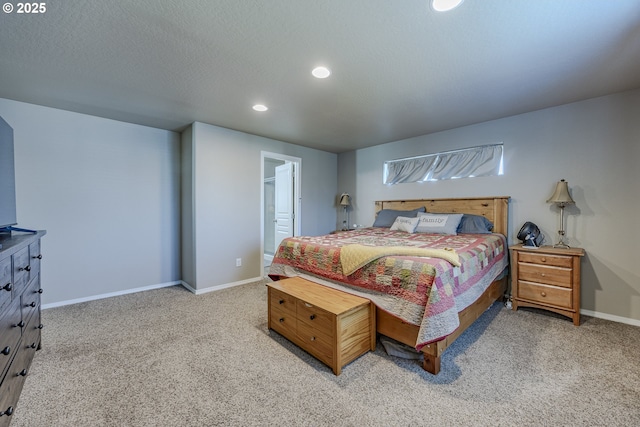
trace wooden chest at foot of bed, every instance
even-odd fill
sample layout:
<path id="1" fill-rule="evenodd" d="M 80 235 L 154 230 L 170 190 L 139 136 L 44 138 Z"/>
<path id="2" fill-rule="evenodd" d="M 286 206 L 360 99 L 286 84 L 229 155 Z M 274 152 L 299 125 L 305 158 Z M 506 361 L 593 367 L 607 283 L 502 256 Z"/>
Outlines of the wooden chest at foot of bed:
<path id="1" fill-rule="evenodd" d="M 340 375 L 342 367 L 370 350 L 375 350 L 376 337 L 375 314 L 375 307 L 369 300 L 314 283 L 301 278 L 296 277 L 268 283 L 268 328 L 279 333 L 330 367 L 336 375 Z"/>

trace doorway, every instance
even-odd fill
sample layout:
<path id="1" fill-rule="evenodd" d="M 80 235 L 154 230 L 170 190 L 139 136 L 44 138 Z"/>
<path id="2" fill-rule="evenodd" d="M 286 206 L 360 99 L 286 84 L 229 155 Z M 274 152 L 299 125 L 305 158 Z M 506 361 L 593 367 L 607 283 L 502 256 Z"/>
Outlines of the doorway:
<path id="1" fill-rule="evenodd" d="M 261 185 L 261 203 L 262 209 L 261 232 L 262 236 L 261 243 L 262 263 L 261 270 L 265 275 L 280 242 L 283 238 L 300 235 L 301 214 L 300 216 L 301 196 L 300 189 L 301 159 L 276 153 L 262 152 L 261 157 L 262 178 Z"/>

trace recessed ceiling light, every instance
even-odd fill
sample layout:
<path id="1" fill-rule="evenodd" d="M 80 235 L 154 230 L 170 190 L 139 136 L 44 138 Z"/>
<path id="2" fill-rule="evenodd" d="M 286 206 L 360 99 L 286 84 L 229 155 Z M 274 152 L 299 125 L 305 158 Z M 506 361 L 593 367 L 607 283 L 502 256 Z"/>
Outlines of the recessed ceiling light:
<path id="1" fill-rule="evenodd" d="M 449 11 L 455 8 L 461 4 L 464 0 L 431 0 L 431 6 L 435 11 L 442 12 Z"/>
<path id="2" fill-rule="evenodd" d="M 317 67 L 312 70 L 312 74 L 314 77 L 322 79 L 327 77 L 330 76 L 331 72 L 329 69 L 323 66 L 318 66 L 320 67 Z"/>
<path id="3" fill-rule="evenodd" d="M 257 104 L 252 107 L 255 111 L 262 112 L 267 111 L 268 109 L 268 107 L 262 104 Z"/>

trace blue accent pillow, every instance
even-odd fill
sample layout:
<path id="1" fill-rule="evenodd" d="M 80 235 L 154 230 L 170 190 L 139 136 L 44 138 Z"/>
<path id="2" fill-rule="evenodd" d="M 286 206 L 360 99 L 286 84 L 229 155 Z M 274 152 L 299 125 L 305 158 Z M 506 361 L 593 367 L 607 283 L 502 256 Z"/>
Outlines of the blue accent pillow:
<path id="1" fill-rule="evenodd" d="M 491 234 L 494 227 L 493 223 L 485 217 L 480 215 L 464 214 L 457 229 L 457 234 Z"/>
<path id="2" fill-rule="evenodd" d="M 390 228 L 393 224 L 398 216 L 408 217 L 411 218 L 416 217 L 419 212 L 426 212 L 425 207 L 421 207 L 413 210 L 408 211 L 404 210 L 398 210 L 384 209 L 378 212 L 372 227 L 381 227 Z"/>

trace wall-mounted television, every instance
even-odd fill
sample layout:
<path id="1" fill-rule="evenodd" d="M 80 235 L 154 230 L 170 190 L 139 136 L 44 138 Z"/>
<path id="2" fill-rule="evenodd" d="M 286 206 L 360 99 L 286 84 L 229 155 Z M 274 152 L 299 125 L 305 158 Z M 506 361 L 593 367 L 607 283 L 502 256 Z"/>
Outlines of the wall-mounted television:
<path id="1" fill-rule="evenodd" d="M 14 153 L 13 128 L 0 116 L 0 231 L 4 228 L 17 224 L 16 203 L 15 178 Z"/>

